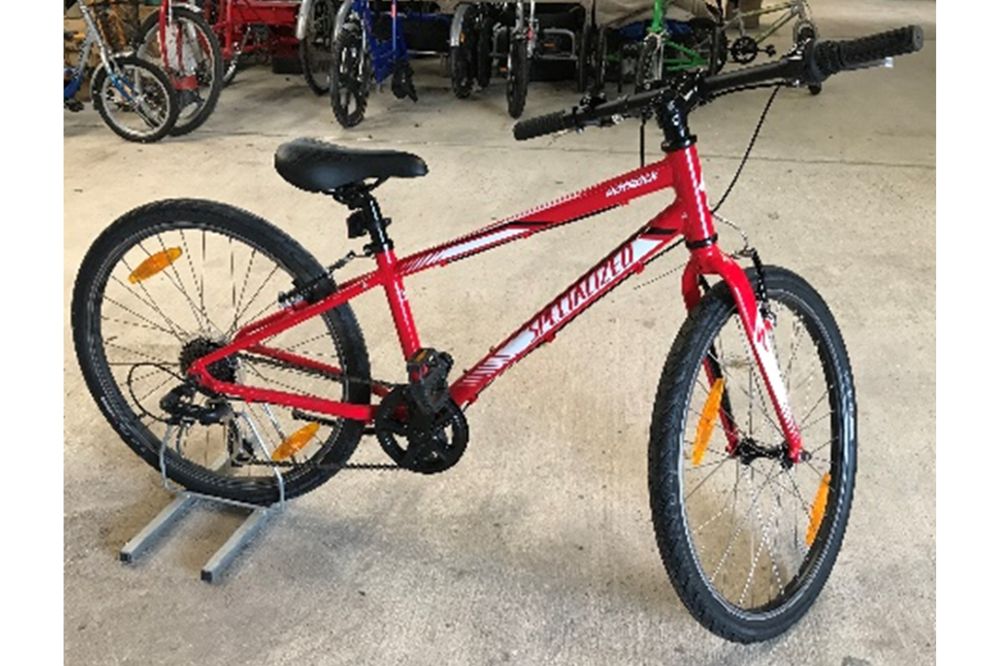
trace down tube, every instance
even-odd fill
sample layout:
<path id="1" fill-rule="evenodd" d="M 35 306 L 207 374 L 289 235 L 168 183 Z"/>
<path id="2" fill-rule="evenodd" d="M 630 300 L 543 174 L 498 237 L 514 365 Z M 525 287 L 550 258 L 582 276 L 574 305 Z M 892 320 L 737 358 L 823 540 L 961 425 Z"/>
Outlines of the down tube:
<path id="1" fill-rule="evenodd" d="M 669 242 L 678 235 L 679 229 L 646 226 L 628 239 L 540 311 L 533 318 L 460 377 L 451 387 L 452 398 L 462 409 L 476 400 L 480 392 L 510 367 L 544 342 L 553 340 L 557 332 L 596 301 L 617 286 L 630 275 L 641 271 L 646 263 L 660 253 Z"/>

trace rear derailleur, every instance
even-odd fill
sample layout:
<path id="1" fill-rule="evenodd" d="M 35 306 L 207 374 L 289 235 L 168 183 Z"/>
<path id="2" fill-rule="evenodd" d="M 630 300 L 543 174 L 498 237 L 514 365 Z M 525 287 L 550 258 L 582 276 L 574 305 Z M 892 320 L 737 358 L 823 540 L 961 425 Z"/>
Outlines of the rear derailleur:
<path id="1" fill-rule="evenodd" d="M 450 355 L 425 348 L 418 351 L 406 364 L 410 382 L 395 388 L 381 401 L 375 416 L 374 430 L 380 445 L 389 457 L 401 467 L 418 473 L 431 474 L 442 472 L 456 464 L 465 451 L 468 440 L 468 426 L 463 413 L 450 396 L 447 377 L 453 363 Z"/>

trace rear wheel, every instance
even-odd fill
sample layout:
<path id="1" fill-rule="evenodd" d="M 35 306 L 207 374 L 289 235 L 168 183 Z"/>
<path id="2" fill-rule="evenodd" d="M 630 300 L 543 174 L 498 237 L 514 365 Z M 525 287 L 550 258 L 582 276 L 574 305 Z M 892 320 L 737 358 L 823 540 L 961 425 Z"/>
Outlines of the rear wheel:
<path id="1" fill-rule="evenodd" d="M 507 94 L 508 112 L 512 118 L 518 118 L 522 115 L 526 101 L 530 65 L 527 53 L 527 41 L 522 37 L 515 36 L 511 41 L 509 54 L 506 90 Z"/>
<path id="2" fill-rule="evenodd" d="M 593 26 L 588 23 L 579 33 L 580 37 L 578 44 L 577 55 L 576 80 L 577 93 L 583 93 L 587 91 L 589 82 L 593 76 L 594 67 L 593 66 L 596 37 Z"/>
<path id="3" fill-rule="evenodd" d="M 166 424 L 169 412 L 162 400 L 181 385 L 192 362 L 231 340 L 241 326 L 278 311 L 277 294 L 326 275 L 321 265 L 289 236 L 260 218 L 238 209 L 206 201 L 178 200 L 150 204 L 131 211 L 109 226 L 92 245 L 82 264 L 74 287 L 71 318 L 76 355 L 89 390 L 106 418 L 130 448 L 157 470 L 162 453 L 167 476 L 190 490 L 260 505 L 272 504 L 281 497 L 275 469 L 281 472 L 286 498 L 314 489 L 341 468 L 355 449 L 362 432 L 361 422 L 341 420 L 308 421 L 284 407 L 196 393 L 186 403 L 197 409 L 216 409 L 228 415 L 208 424 L 194 422 L 179 430 Z M 280 391 L 301 393 L 358 404 L 369 404 L 369 366 L 363 338 L 349 306 L 344 305 L 262 341 L 267 347 L 305 356 L 342 369 L 338 377 L 312 375 L 258 353 L 243 352 L 211 364 L 209 371 L 221 381 Z M 277 450 L 286 443 L 285 456 Z"/>
<path id="4" fill-rule="evenodd" d="M 476 79 L 480 88 L 485 89 L 489 85 L 493 70 L 493 43 L 495 22 L 493 18 L 486 16 L 480 21 L 476 43 Z"/>
<path id="5" fill-rule="evenodd" d="M 842 543 L 850 509 L 856 469 L 856 421 L 854 392 L 848 356 L 836 323 L 823 300 L 802 278 L 782 268 L 766 268 L 767 292 L 775 319 L 773 345 L 807 455 L 801 463 L 784 463 L 787 448 L 758 367 L 747 349 L 746 338 L 729 289 L 723 282 L 710 289 L 685 322 L 672 347 L 658 388 L 650 433 L 649 488 L 653 523 L 661 556 L 673 586 L 689 611 L 709 630 L 732 641 L 751 642 L 769 639 L 789 629 L 809 609 L 827 580 Z M 756 272 L 748 271 L 752 285 L 756 283 Z"/>
<path id="6" fill-rule="evenodd" d="M 450 46 L 448 61 L 449 72 L 452 89 L 456 97 L 460 99 L 465 99 L 471 94 L 477 72 L 476 68 L 477 42 L 476 28 L 477 20 L 477 12 L 475 7 L 468 7 L 462 15 L 462 21 L 459 34 L 459 44 Z"/>
<path id="7" fill-rule="evenodd" d="M 177 92 L 179 115 L 171 134 L 176 136 L 190 133 L 202 125 L 211 115 L 215 108 L 222 89 L 224 72 L 221 46 L 210 25 L 200 13 L 180 7 L 173 7 L 173 20 L 166 28 L 166 48 L 161 43 L 158 12 L 147 17 L 140 27 L 137 56 L 167 70 Z"/>
<path id="8" fill-rule="evenodd" d="M 173 128 L 179 115 L 175 91 L 168 77 L 162 70 L 135 56 L 124 56 L 111 59 L 111 72 L 102 65 L 93 78 L 92 95 L 95 108 L 106 124 L 117 134 L 126 140 L 143 143 L 155 142 L 165 137 Z"/>
<path id="9" fill-rule="evenodd" d="M 327 94 L 330 88 L 331 58 L 334 26 L 336 10 L 333 0 L 315 0 L 310 9 L 310 13 L 307 19 L 305 38 L 300 41 L 299 48 L 303 75 L 308 86 L 317 96 Z"/>
<path id="10" fill-rule="evenodd" d="M 343 127 L 348 128 L 358 125 L 364 118 L 370 86 L 371 74 L 371 55 L 363 46 L 358 23 L 346 23 L 334 41 L 331 63 L 330 88 L 331 104 L 335 117 Z"/>

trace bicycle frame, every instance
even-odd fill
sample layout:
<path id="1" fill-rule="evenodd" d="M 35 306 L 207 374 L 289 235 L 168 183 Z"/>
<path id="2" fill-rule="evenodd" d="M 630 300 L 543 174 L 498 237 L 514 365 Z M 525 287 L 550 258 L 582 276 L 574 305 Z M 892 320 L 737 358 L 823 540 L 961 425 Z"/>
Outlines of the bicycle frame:
<path id="1" fill-rule="evenodd" d="M 120 76 L 114 65 L 114 57 L 120 54 L 112 54 L 97 25 L 93 10 L 81 1 L 78 6 L 87 28 L 80 50 L 80 60 L 75 68 L 64 67 L 64 78 L 66 73 L 70 73 L 69 80 L 64 83 L 64 103 L 73 99 L 82 87 L 91 51 L 96 44 L 101 62 L 100 67 L 106 68 L 110 82 L 125 98 L 130 103 L 135 103 L 136 91 L 131 83 Z"/>
<path id="2" fill-rule="evenodd" d="M 747 18 L 759 17 L 780 12 L 787 12 L 766 28 L 757 32 L 753 36 L 756 42 L 764 42 L 782 27 L 795 18 L 805 20 L 809 18 L 807 0 L 790 0 L 782 3 L 762 7 L 756 10 L 745 12 L 737 10 L 732 17 L 724 22 L 722 29 L 727 30 L 736 26 L 740 35 L 747 34 L 744 23 Z"/>
<path id="3" fill-rule="evenodd" d="M 353 14 L 357 16 L 362 26 L 363 48 L 370 51 L 372 58 L 372 64 L 376 82 L 381 83 L 392 75 L 396 62 L 408 60 L 408 49 L 402 32 L 399 28 L 399 21 L 397 11 L 397 0 L 391 0 L 390 14 L 392 27 L 391 40 L 377 40 L 374 33 L 374 13 L 371 9 L 367 0 L 353 0 L 349 3 L 345 2 L 350 8 L 344 15 L 342 20 L 338 14 L 338 23 L 335 28 L 335 36 L 349 16 Z"/>
<path id="4" fill-rule="evenodd" d="M 452 399 L 463 409 L 472 404 L 495 379 L 542 344 L 553 341 L 560 330 L 631 275 L 642 271 L 647 263 L 661 254 L 675 238 L 681 235 L 691 254 L 682 279 L 682 294 L 688 310 L 695 307 L 701 298 L 699 277 L 717 274 L 729 287 L 750 347 L 759 366 L 788 445 L 790 458 L 797 462 L 801 448 L 799 429 L 793 418 L 771 341 L 772 323 L 762 314 L 751 285 L 739 263 L 718 248 L 712 215 L 709 208 L 695 144 L 668 152 L 663 159 L 432 248 L 398 259 L 389 245 L 374 253 L 377 269 L 343 283 L 331 294 L 315 302 L 300 301 L 241 328 L 229 344 L 195 361 L 188 372 L 207 390 L 242 401 L 278 404 L 313 413 L 372 423 L 377 406 L 345 403 L 319 397 L 225 382 L 212 377 L 207 366 L 241 351 L 264 356 L 304 369 L 342 377 L 340 368 L 298 354 L 266 346 L 263 341 L 302 322 L 337 307 L 374 288 L 381 287 L 386 295 L 404 360 L 411 358 L 422 346 L 405 291 L 404 278 L 430 268 L 442 266 L 544 231 L 623 206 L 635 199 L 671 187 L 677 198 L 470 368 L 449 386 Z M 735 430 L 723 415 L 723 424 L 732 450 L 737 445 Z M 711 383 L 716 377 L 709 362 L 705 370 Z M 386 387 L 375 387 L 374 394 L 385 395 Z"/>

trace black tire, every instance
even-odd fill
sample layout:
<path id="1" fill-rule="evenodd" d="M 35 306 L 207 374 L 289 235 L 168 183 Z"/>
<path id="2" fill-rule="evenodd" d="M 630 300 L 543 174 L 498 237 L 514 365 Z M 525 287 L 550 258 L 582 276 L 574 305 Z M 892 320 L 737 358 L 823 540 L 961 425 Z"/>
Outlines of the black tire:
<path id="1" fill-rule="evenodd" d="M 148 143 L 159 141 L 172 131 L 178 116 L 178 106 L 174 89 L 167 75 L 161 70 L 136 56 L 118 56 L 112 60 L 113 67 L 123 74 L 126 79 L 132 82 L 139 80 L 143 83 L 142 102 L 148 109 L 139 112 L 137 107 L 119 100 L 106 68 L 102 65 L 95 74 L 92 87 L 92 95 L 95 108 L 108 127 L 122 138 L 133 142 Z M 145 121 L 137 128 L 127 127 L 115 118 L 118 113 L 135 113 L 135 118 Z"/>
<path id="2" fill-rule="evenodd" d="M 204 276 L 211 264 L 204 261 L 207 240 L 229 250 L 232 263 L 234 246 L 252 251 L 244 280 L 249 279 L 256 256 L 258 269 L 272 264 L 282 277 L 272 284 L 270 275 L 257 291 L 268 285 L 264 311 L 277 305 L 272 301 L 281 285 L 302 284 L 326 274 L 321 264 L 283 231 L 251 213 L 218 203 L 193 200 L 172 200 L 148 204 L 125 214 L 103 231 L 87 252 L 76 279 L 71 307 L 71 321 L 77 358 L 88 389 L 110 424 L 133 451 L 158 470 L 161 438 L 151 428 L 166 430 L 164 425 L 141 414 L 179 379 L 162 374 L 168 383 L 156 388 L 147 399 L 137 399 L 132 374 L 138 361 L 151 354 L 167 356 L 188 337 L 177 334 L 201 320 L 194 302 L 189 298 L 190 312 L 183 311 L 183 300 L 178 299 L 180 309 L 143 309 L 123 288 L 124 295 L 113 299 L 106 292 L 124 284 L 118 274 L 133 276 L 127 256 L 142 257 L 143 241 L 156 248 L 156 240 L 172 242 L 179 236 L 190 262 L 190 282 L 183 258 L 173 270 L 181 286 L 190 286 L 196 300 L 199 293 L 194 260 L 201 245 L 201 312 L 208 323 L 222 311 L 214 306 L 228 300 L 228 289 L 211 289 Z M 206 447 L 204 464 L 189 448 L 190 459 L 168 447 L 165 458 L 167 476 L 192 491 L 265 506 L 279 500 L 278 484 L 268 467 L 257 476 L 241 477 L 215 472 Z M 318 346 L 336 353 L 341 369 L 352 381 L 342 382 L 342 401 L 367 405 L 370 397 L 368 357 L 362 335 L 350 307 L 345 304 L 306 324 L 319 330 Z M 317 438 L 315 450 L 305 462 L 283 470 L 285 497 L 294 497 L 315 488 L 332 476 L 355 450 L 364 425 L 357 421 L 344 421 L 325 438 Z M 165 303 L 151 295 L 169 293 L 174 280 L 166 267 L 160 275 L 139 287 L 153 305 Z M 205 443 L 223 427 L 228 438 L 230 425 L 194 426 L 205 429 Z M 246 303 L 244 311 L 257 309 L 260 302 L 241 291 L 239 304 Z M 114 373 L 131 363 L 125 392 Z M 122 354 L 137 360 L 112 365 L 108 357 Z M 198 446 L 201 431 L 192 431 L 187 446 Z M 170 315 L 195 313 L 195 319 L 171 319 Z M 260 315 L 247 315 L 247 321 L 256 321 Z M 103 337 L 121 330 L 127 334 Z M 247 412 L 253 407 L 237 402 Z M 229 317 L 217 320 L 229 324 Z M 221 450 L 226 452 L 227 438 Z"/>
<path id="3" fill-rule="evenodd" d="M 593 75 L 593 52 L 596 45 L 594 31 L 593 27 L 589 23 L 579 32 L 580 40 L 579 38 L 576 67 L 576 82 L 577 92 L 582 94 L 587 91 L 589 82 Z"/>
<path id="4" fill-rule="evenodd" d="M 464 45 L 450 47 L 448 62 L 452 91 L 458 99 L 465 99 L 469 97 L 472 91 L 474 80 L 471 66 L 469 49 Z"/>
<path id="5" fill-rule="evenodd" d="M 314 0 L 307 22 L 305 38 L 299 44 L 302 73 L 309 88 L 318 96 L 326 95 L 330 88 L 330 56 L 332 48 L 333 33 L 336 10 L 333 0 Z"/>
<path id="6" fill-rule="evenodd" d="M 530 64 L 527 53 L 527 43 L 524 38 L 515 36 L 511 41 L 507 77 L 506 93 L 509 115 L 513 118 L 518 118 L 523 114 L 527 94 Z"/>
<path id="7" fill-rule="evenodd" d="M 493 41 L 495 21 L 491 16 L 483 16 L 480 22 L 476 43 L 476 82 L 482 90 L 488 87 L 492 76 L 493 68 Z"/>
<path id="8" fill-rule="evenodd" d="M 602 26 L 598 31 L 596 49 L 594 57 L 593 92 L 599 92 L 603 91 L 605 85 L 607 72 L 607 64 L 608 34 L 606 26 Z"/>
<path id="9" fill-rule="evenodd" d="M 478 52 L 477 44 L 478 36 L 476 28 L 478 24 L 478 12 L 476 6 L 470 6 L 463 13 L 458 45 L 451 45 L 449 49 L 448 62 L 449 75 L 453 92 L 457 98 L 462 99 L 468 98 L 472 91 L 477 73 L 477 64 L 476 59 Z"/>
<path id="10" fill-rule="evenodd" d="M 641 44 L 636 62 L 636 66 L 634 76 L 634 82 L 635 92 L 641 92 L 647 83 L 657 80 L 660 77 L 653 71 L 655 67 L 654 62 L 658 45 L 658 41 L 655 35 L 647 35 Z"/>
<path id="11" fill-rule="evenodd" d="M 808 89 L 811 95 L 816 96 L 814 95 L 819 95 L 822 91 L 822 84 L 815 84 L 813 85 L 808 85 Z"/>
<path id="12" fill-rule="evenodd" d="M 797 351 L 805 344 L 804 354 L 815 353 L 819 397 L 812 409 L 830 407 L 830 414 L 803 418 L 811 400 L 802 399 L 810 386 L 789 381 L 791 403 L 802 430 L 804 449 L 812 451 L 811 461 L 786 467 L 777 460 L 758 455 L 746 461 L 727 452 L 725 428 L 708 429 L 712 438 L 718 434 L 722 444 L 714 449 L 701 439 L 701 422 L 694 407 L 696 390 L 712 395 L 701 381 L 706 363 L 726 378 L 719 416 L 708 416 L 711 424 L 723 414 L 731 415 L 742 447 L 749 431 L 750 443 L 755 442 L 752 417 L 748 431 L 739 400 L 754 408 L 754 382 L 744 383 L 741 374 L 732 382 L 728 373 L 756 372 L 756 365 L 750 362 L 730 292 L 722 281 L 709 290 L 685 321 L 671 349 L 658 388 L 650 433 L 649 486 L 652 520 L 662 561 L 679 597 L 694 617 L 710 631 L 728 640 L 746 643 L 774 638 L 794 625 L 811 606 L 828 578 L 840 548 L 849 517 L 856 469 L 856 418 L 854 390 L 849 361 L 839 329 L 823 299 L 801 277 L 775 266 L 764 271 L 771 305 L 785 309 L 777 316 L 776 332 L 798 332 L 798 343 L 793 335 L 791 355 L 778 358 L 785 376 L 792 372 Z M 759 506 L 756 516 L 765 536 L 755 543 L 749 529 L 751 557 L 742 558 L 740 534 L 750 520 L 755 504 L 769 486 L 772 504 L 792 510 L 791 540 L 785 543 L 767 535 L 777 514 L 774 508 L 764 527 Z M 736 480 L 729 484 L 725 471 L 711 482 L 724 485 L 720 501 L 706 506 L 699 516 L 692 499 L 718 470 L 734 469 Z M 760 487 L 745 514 L 736 507 L 741 474 L 755 491 L 754 470 L 760 472 Z M 748 605 L 743 600 L 759 567 L 765 570 L 768 585 L 764 603 L 755 605 L 753 588 Z M 785 570 L 787 584 L 780 574 L 781 566 L 773 551 L 784 549 L 802 560 L 797 566 Z M 700 549 L 718 530 L 730 530 L 726 548 Z M 759 419 L 757 439 L 781 437 L 776 426 Z M 690 454 L 687 449 L 685 422 L 699 421 Z M 732 357 L 723 352 L 722 331 L 735 332 Z M 737 577 L 719 576 L 724 562 L 732 554 Z M 830 425 L 830 442 L 819 445 L 826 432 L 816 436 L 815 423 Z M 686 490 L 684 476 L 707 473 L 706 477 Z M 732 485 L 733 523 L 723 515 L 729 503 L 728 485 Z M 700 457 L 707 451 L 720 458 L 699 469 Z M 816 453 L 828 456 L 829 472 L 821 477 L 823 461 Z M 811 511 L 807 483 L 817 484 Z M 735 581 L 734 595 L 743 587 L 736 602 L 725 591 Z M 810 519 L 808 530 L 797 530 L 803 514 Z M 687 521 L 702 517 L 703 522 L 690 529 Z M 758 390 L 756 400 L 764 406 L 763 390 Z M 756 272 L 749 270 L 750 284 L 756 284 Z M 718 559 L 711 577 L 707 572 Z M 736 531 L 737 515 L 743 519 Z M 722 502 L 717 515 L 710 514 Z M 774 430 L 762 435 L 765 426 Z M 763 560 L 771 560 L 770 571 Z"/>
<path id="13" fill-rule="evenodd" d="M 170 135 L 178 136 L 190 133 L 204 124 L 214 111 L 224 84 L 223 80 L 224 72 L 221 46 L 211 26 L 201 13 L 181 7 L 173 7 L 173 19 L 180 25 L 189 24 L 193 26 L 198 35 L 200 54 L 195 75 L 198 81 L 198 91 L 177 90 L 179 117 Z M 145 19 L 141 25 L 136 46 L 137 54 L 162 69 L 166 65 L 161 57 L 158 44 L 159 12 L 154 12 Z M 171 78 L 177 78 L 172 72 Z"/>
<path id="14" fill-rule="evenodd" d="M 357 23 L 351 22 L 345 24 L 334 41 L 331 63 L 330 90 L 331 107 L 338 122 L 345 128 L 353 127 L 361 123 L 364 118 L 370 86 L 371 72 L 371 55 L 363 46 L 360 34 L 360 27 Z"/>

